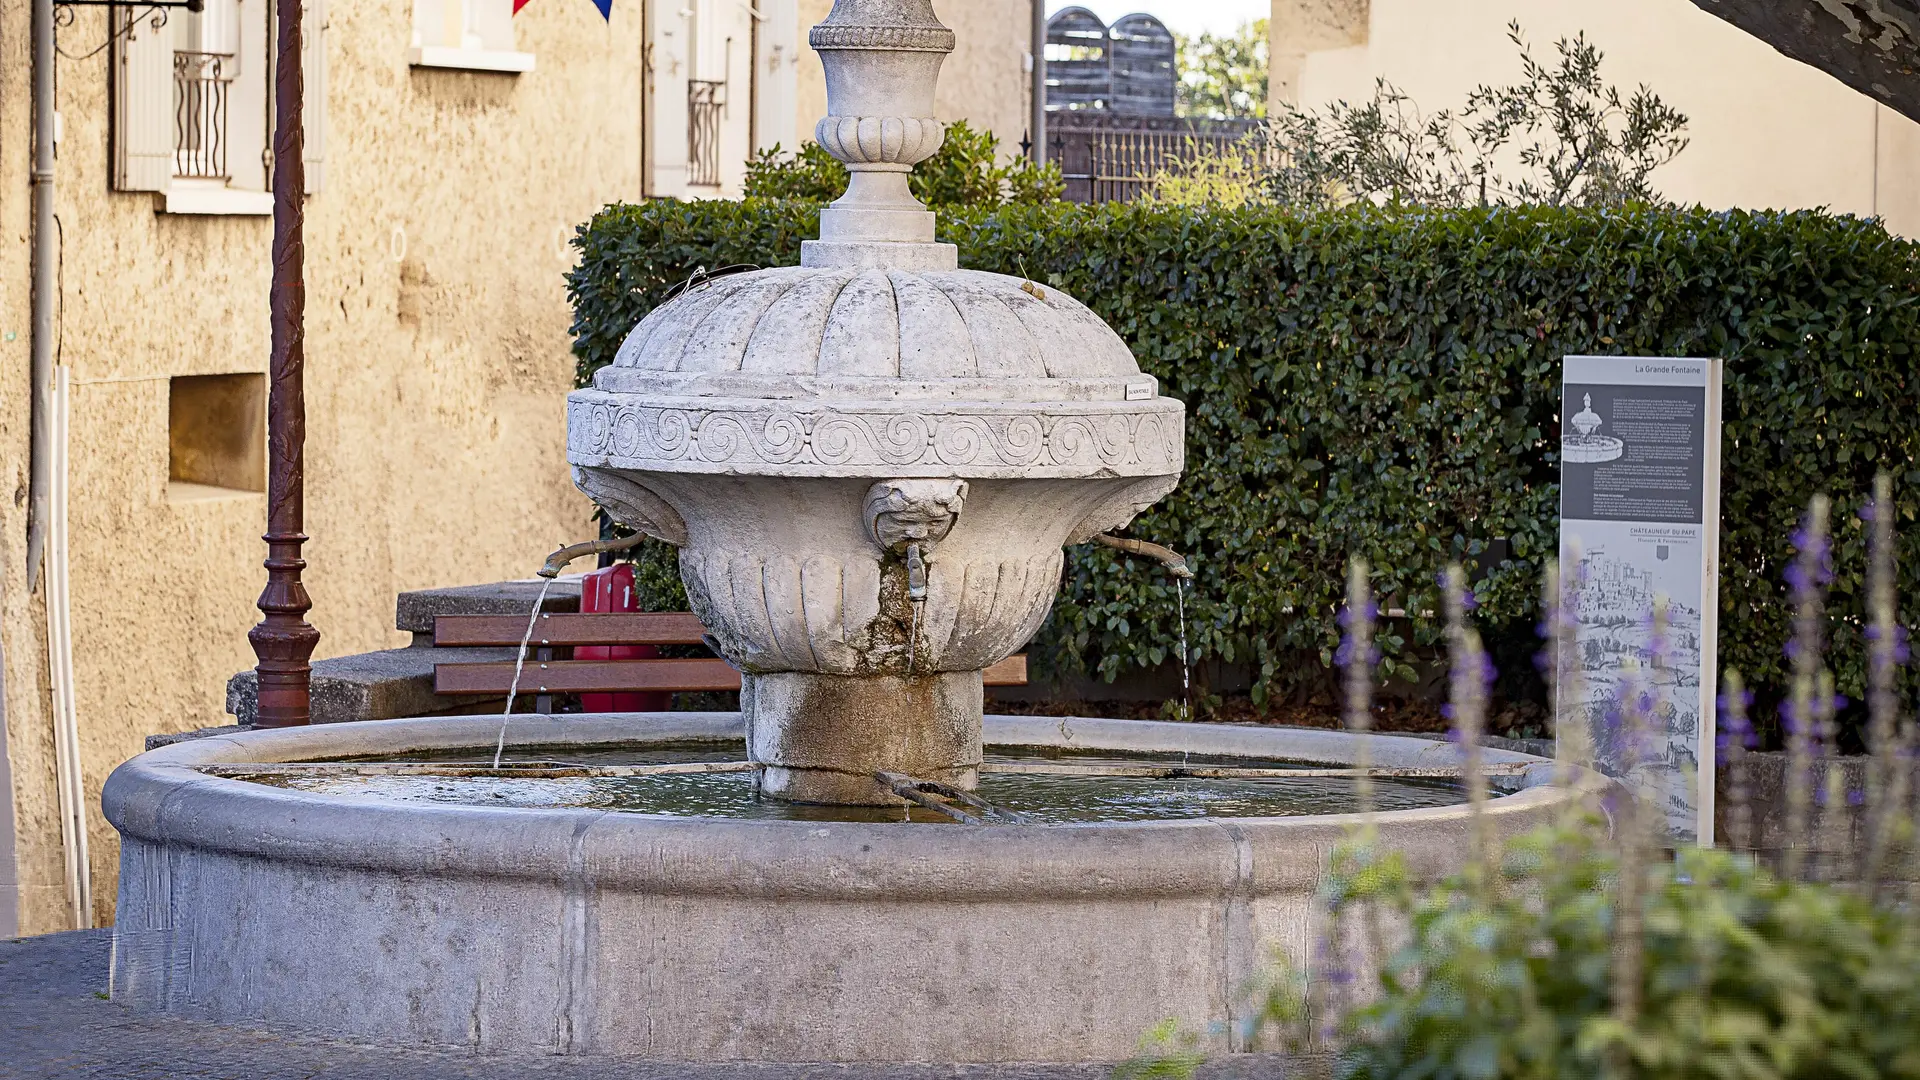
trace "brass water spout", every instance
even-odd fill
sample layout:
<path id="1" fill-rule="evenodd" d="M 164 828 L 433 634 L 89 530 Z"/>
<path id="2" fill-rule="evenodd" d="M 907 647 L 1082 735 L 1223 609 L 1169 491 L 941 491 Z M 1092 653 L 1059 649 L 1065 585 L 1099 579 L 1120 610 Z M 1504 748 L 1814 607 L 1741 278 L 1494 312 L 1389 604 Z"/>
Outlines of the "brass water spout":
<path id="1" fill-rule="evenodd" d="M 1092 537 L 1092 542 L 1131 554 L 1153 559 L 1159 562 L 1175 577 L 1192 580 L 1195 576 L 1184 557 L 1166 547 L 1141 540 L 1117 537 L 1105 534 L 1099 534 Z"/>
<path id="2" fill-rule="evenodd" d="M 538 572 L 538 576 L 551 579 L 557 577 L 569 563 L 583 556 L 630 549 L 646 538 L 646 533 L 635 533 L 627 537 L 578 543 L 560 548 L 549 555 L 545 563 Z"/>

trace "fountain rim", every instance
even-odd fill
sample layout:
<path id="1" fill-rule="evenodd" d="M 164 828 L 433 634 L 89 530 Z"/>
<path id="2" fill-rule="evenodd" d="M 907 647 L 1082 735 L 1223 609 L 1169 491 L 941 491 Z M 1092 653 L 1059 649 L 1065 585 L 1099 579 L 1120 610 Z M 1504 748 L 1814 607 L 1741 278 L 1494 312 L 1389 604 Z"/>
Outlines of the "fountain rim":
<path id="1" fill-rule="evenodd" d="M 1177 896 L 1223 889 L 1295 887 L 1318 880 L 1326 853 L 1363 819 L 1357 814 L 981 826 L 664 817 L 621 811 L 362 801 L 209 775 L 199 765 L 308 760 L 328 754 L 366 756 L 493 744 L 501 717 L 480 715 L 363 722 L 244 732 L 187 741 L 140 754 L 114 770 L 101 793 L 105 815 L 124 835 L 164 846 L 291 862 L 426 875 L 579 881 L 583 886 L 686 895 L 836 899 L 960 900 L 999 897 Z M 988 715 L 985 744 L 1142 752 L 1189 752 L 1350 764 L 1359 737 L 1349 732 L 1069 717 Z M 508 731 L 508 746 L 611 745 L 741 737 L 740 714 L 688 712 L 517 716 Z M 1553 761 L 1489 747 L 1486 762 L 1525 764 L 1512 792 L 1489 799 L 1486 812 L 1497 831 L 1505 821 L 1530 821 L 1555 804 L 1606 790 L 1607 780 L 1582 768 L 1571 787 L 1553 785 Z M 1373 819 L 1384 848 L 1431 850 L 1434 830 L 1466 836 L 1470 811 L 1462 804 L 1380 812 Z M 1454 764 L 1459 751 L 1447 742 L 1374 734 L 1371 748 L 1374 764 Z"/>

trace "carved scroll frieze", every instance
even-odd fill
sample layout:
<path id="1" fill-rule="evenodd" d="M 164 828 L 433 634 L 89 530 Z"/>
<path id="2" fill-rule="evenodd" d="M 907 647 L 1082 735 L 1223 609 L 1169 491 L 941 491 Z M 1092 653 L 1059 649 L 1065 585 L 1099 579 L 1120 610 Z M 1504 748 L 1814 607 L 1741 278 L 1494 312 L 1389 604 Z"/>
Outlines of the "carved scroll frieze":
<path id="1" fill-rule="evenodd" d="M 624 402 L 584 391 L 569 401 L 569 460 L 576 464 L 660 471 L 731 471 L 729 467 L 776 474 L 815 475 L 873 469 L 934 468 L 964 470 L 1020 469 L 1027 475 L 1069 475 L 1088 472 L 1137 475 L 1179 472 L 1183 465 L 1183 417 L 1176 403 L 1130 408 L 1087 408 L 1053 411 L 790 410 L 755 401 L 702 407 Z"/>

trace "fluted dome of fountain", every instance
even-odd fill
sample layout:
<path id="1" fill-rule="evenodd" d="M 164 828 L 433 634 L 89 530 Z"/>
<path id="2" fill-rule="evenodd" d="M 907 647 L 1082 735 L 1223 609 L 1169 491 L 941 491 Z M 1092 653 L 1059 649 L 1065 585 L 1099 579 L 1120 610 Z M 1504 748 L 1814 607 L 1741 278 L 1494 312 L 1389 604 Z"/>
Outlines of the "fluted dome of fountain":
<path id="1" fill-rule="evenodd" d="M 681 472 L 761 472 L 784 475 L 854 475 L 880 468 L 901 476 L 1176 476 L 1182 465 L 1182 404 L 1159 396 L 1156 379 L 1141 372 L 1125 342 L 1094 313 L 1061 290 L 1029 280 L 977 271 L 801 266 L 745 272 L 697 282 L 641 320 L 590 389 L 570 396 L 569 455 L 574 465 Z"/>
<path id="2" fill-rule="evenodd" d="M 933 271 L 788 267 L 725 276 L 692 286 L 639 322 L 594 385 L 605 391 L 665 391 L 697 395 L 773 392 L 796 376 L 834 383 L 837 390 L 862 398 L 949 397 L 996 400 L 1137 400 L 1156 396 L 1155 380 L 1142 374 L 1125 342 L 1094 313 L 1060 289 L 1023 279 L 971 270 Z"/>

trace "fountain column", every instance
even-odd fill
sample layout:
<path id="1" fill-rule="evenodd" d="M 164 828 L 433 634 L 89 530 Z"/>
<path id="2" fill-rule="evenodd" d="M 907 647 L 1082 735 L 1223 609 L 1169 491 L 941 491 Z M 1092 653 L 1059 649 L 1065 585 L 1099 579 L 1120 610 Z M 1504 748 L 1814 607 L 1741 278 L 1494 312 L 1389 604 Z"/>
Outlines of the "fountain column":
<path id="1" fill-rule="evenodd" d="M 939 149 L 945 129 L 934 113 L 934 82 L 954 39 L 926 0 L 840 0 L 809 36 L 827 74 L 828 112 L 814 134 L 851 172 L 846 193 L 821 211 L 820 238 L 803 243 L 801 265 L 717 277 L 691 286 L 642 320 L 592 386 L 569 395 L 569 455 L 578 485 L 620 522 L 678 546 L 682 582 L 716 649 L 743 674 L 742 708 L 764 795 L 806 802 L 892 805 L 899 798 L 873 775 L 882 770 L 971 788 L 981 759 L 982 670 L 1022 647 L 1046 618 L 1062 572 L 1063 548 L 1124 524 L 1175 486 L 1183 463 L 1183 405 L 1160 395 L 1117 335 L 1081 303 L 1048 283 L 958 269 L 958 249 L 935 239 L 935 216 L 911 194 L 911 169 Z"/>

